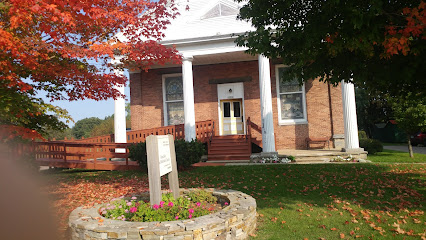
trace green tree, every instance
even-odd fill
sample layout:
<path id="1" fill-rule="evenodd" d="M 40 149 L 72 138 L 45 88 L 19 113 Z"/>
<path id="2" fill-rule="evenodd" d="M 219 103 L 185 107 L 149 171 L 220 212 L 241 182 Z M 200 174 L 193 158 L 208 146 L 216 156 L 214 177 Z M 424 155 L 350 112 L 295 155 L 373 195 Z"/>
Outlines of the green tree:
<path id="1" fill-rule="evenodd" d="M 105 117 L 105 119 L 101 121 L 101 123 L 95 126 L 94 127 L 91 132 L 91 137 L 100 136 L 114 134 L 114 115 L 109 116 Z"/>
<path id="2" fill-rule="evenodd" d="M 356 102 L 357 120 L 359 129 L 365 131 L 369 138 L 372 138 L 372 133 L 374 126 L 374 124 L 379 123 L 387 122 L 392 119 L 393 112 L 390 104 L 387 99 L 379 94 L 373 94 L 368 92 L 362 88 L 355 88 L 356 98 Z"/>
<path id="3" fill-rule="evenodd" d="M 72 128 L 67 127 L 67 128 L 59 130 L 49 129 L 47 132 L 44 136 L 45 139 L 51 139 L 60 140 L 64 140 L 65 138 L 70 139 L 73 137 L 72 130 Z"/>
<path id="4" fill-rule="evenodd" d="M 410 157 L 414 158 L 411 142 L 410 136 L 420 131 L 426 131 L 426 101 L 422 101 L 420 97 L 416 96 L 402 96 L 404 97 L 394 98 L 390 99 L 394 113 L 395 120 L 397 121 L 399 127 L 404 130 L 407 134 L 407 140 Z"/>
<path id="5" fill-rule="evenodd" d="M 74 127 L 72 128 L 72 132 L 73 136 L 77 139 L 82 139 L 80 138 L 84 137 L 86 138 L 91 137 L 91 132 L 95 126 L 101 124 L 102 120 L 96 117 L 92 117 L 90 118 L 85 118 L 80 120 L 76 122 Z"/>
<path id="6" fill-rule="evenodd" d="M 16 137 L 26 139 L 42 138 L 42 136 L 46 136 L 49 131 L 55 131 L 67 128 L 66 127 L 66 123 L 72 121 L 66 110 L 60 108 L 44 102 L 41 98 L 34 97 L 34 90 L 30 90 L 23 92 L 15 90 L 18 87 L 5 88 L 1 87 L 1 78 L 0 81 L 0 142 Z M 59 121 L 60 117 L 66 120 L 65 122 Z M 27 131 L 23 129 L 28 129 L 34 131 Z"/>
<path id="7" fill-rule="evenodd" d="M 268 57 L 281 59 L 284 64 L 290 66 L 284 77 L 288 79 L 296 78 L 302 81 L 318 78 L 322 81 L 328 81 L 336 85 L 343 80 L 352 81 L 359 87 L 365 88 L 370 92 L 377 92 L 386 93 L 392 96 L 402 96 L 412 92 L 413 96 L 426 95 L 426 85 L 423 80 L 426 75 L 425 45 L 425 3 L 421 0 L 388 1 L 384 0 L 358 1 L 348 0 L 250 0 L 241 8 L 239 18 L 244 20 L 251 21 L 256 30 L 239 36 L 236 41 L 238 45 L 248 47 L 248 52 L 252 54 L 263 54 Z"/>

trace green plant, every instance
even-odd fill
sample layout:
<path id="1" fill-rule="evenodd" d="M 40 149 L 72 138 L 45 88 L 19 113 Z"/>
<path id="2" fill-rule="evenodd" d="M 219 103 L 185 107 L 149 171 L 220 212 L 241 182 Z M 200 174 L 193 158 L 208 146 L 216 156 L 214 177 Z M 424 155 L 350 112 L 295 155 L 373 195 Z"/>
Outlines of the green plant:
<path id="1" fill-rule="evenodd" d="M 378 152 L 382 152 L 383 150 L 383 144 L 379 141 L 375 139 L 359 139 L 359 143 L 360 147 L 365 149 L 369 154 L 374 154 Z"/>
<path id="2" fill-rule="evenodd" d="M 172 221 L 180 219 L 189 219 L 209 214 L 215 212 L 215 210 L 220 209 L 217 204 L 217 198 L 210 193 L 203 190 L 196 190 L 195 193 L 190 192 L 190 194 L 175 199 L 171 193 L 162 194 L 162 200 L 159 205 L 155 204 L 152 207 L 149 202 L 137 201 L 137 197 L 133 197 L 130 199 L 125 199 L 122 197 L 113 200 L 105 206 L 99 209 L 100 214 L 107 218 L 115 220 L 144 222 L 161 221 Z"/>
<path id="3" fill-rule="evenodd" d="M 147 162 L 146 143 L 144 142 L 140 142 L 142 143 L 133 144 L 129 146 L 129 158 L 133 160 L 138 162 L 139 165 L 142 169 L 147 170 Z"/>
<path id="4" fill-rule="evenodd" d="M 206 153 L 206 149 L 204 144 L 201 142 L 197 140 L 193 140 L 190 142 L 188 142 L 184 140 L 175 140 L 176 158 L 178 167 L 181 168 L 186 168 L 190 166 L 194 163 L 195 163 L 199 162 L 202 156 Z"/>
<path id="5" fill-rule="evenodd" d="M 350 155 L 346 157 L 345 158 L 341 156 L 337 156 L 337 157 L 331 159 L 330 162 L 358 162 L 360 161 L 356 159 L 351 155 Z"/>
<path id="6" fill-rule="evenodd" d="M 217 198 L 210 192 L 209 192 L 202 190 L 194 190 L 196 191 L 191 191 L 188 195 L 192 202 L 201 202 L 205 201 L 210 202 L 217 202 Z"/>
<path id="7" fill-rule="evenodd" d="M 194 163 L 199 162 L 202 156 L 206 153 L 206 149 L 204 144 L 197 140 L 192 140 L 191 142 L 187 142 L 183 140 L 174 140 L 175 148 L 177 165 L 179 169 L 184 169 L 190 167 Z M 146 144 L 145 142 L 141 143 L 134 144 L 129 147 L 129 158 L 138 162 L 141 167 L 146 170 L 147 168 L 147 163 Z"/>
<path id="8" fill-rule="evenodd" d="M 367 132 L 360 130 L 362 131 L 358 131 L 358 135 L 359 139 L 368 139 L 368 137 L 366 133 Z"/>

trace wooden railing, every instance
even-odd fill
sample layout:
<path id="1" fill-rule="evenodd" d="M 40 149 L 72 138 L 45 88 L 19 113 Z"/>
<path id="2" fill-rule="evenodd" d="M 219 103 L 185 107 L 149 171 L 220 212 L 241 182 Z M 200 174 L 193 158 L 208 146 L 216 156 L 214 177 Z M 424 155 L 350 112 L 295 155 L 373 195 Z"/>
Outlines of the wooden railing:
<path id="1" fill-rule="evenodd" d="M 210 141 L 211 137 L 215 134 L 214 131 L 214 124 L 215 124 L 214 120 L 206 120 L 208 121 L 204 121 L 196 122 L 196 136 L 197 140 L 198 140 L 205 143 Z"/>
<path id="2" fill-rule="evenodd" d="M 34 142 L 32 147 L 36 157 L 36 161 L 41 165 L 71 168 L 80 168 L 104 170 L 119 170 L 136 169 L 138 166 L 136 162 L 130 161 L 128 157 L 129 153 L 128 148 L 133 143 L 144 142 L 149 135 L 165 135 L 169 134 L 173 135 L 175 139 L 185 139 L 184 124 L 180 125 L 168 126 L 157 128 L 133 131 L 127 132 L 127 143 L 114 143 L 114 135 L 110 135 L 77 140 L 50 141 L 44 142 Z M 214 120 L 196 122 L 196 138 L 202 142 L 208 142 L 214 132 Z M 120 149 L 124 153 L 119 153 Z"/>
<path id="3" fill-rule="evenodd" d="M 246 122 L 247 135 L 246 136 L 248 140 L 248 142 L 252 143 L 253 137 L 253 130 L 257 132 L 262 136 L 262 128 L 256 124 L 251 121 L 250 117 L 249 116 Z M 250 153 L 252 149 L 251 148 L 251 143 L 250 145 Z"/>
<path id="4" fill-rule="evenodd" d="M 211 147 L 212 140 L 215 135 L 215 122 L 213 121 L 211 129 L 208 140 L 208 148 L 210 151 L 210 145 Z"/>
<path id="5" fill-rule="evenodd" d="M 148 129 L 130 131 L 126 133 L 127 143 L 132 143 L 145 142 L 147 137 L 151 135 L 166 135 L 170 134 L 174 136 L 175 139 L 184 139 L 185 135 L 184 124 L 174 125 Z M 211 120 L 196 122 L 196 137 L 199 141 L 204 142 L 208 142 L 209 138 L 214 127 L 214 122 L 215 121 Z M 66 141 L 74 142 L 95 143 L 114 143 L 114 134 L 109 135 L 76 140 L 63 140 Z"/>
<path id="6" fill-rule="evenodd" d="M 124 170 L 129 168 L 130 165 L 136 166 L 136 163 L 130 164 L 128 156 L 128 148 L 130 144 L 126 143 L 84 143 L 51 141 L 49 142 L 36 142 L 33 144 L 36 161 L 42 164 L 48 162 L 48 165 L 63 167 L 89 168 L 92 169 L 111 170 L 120 169 Z"/>
<path id="7" fill-rule="evenodd" d="M 140 130 L 130 131 L 126 133 L 127 137 L 127 141 L 128 143 L 132 143 L 145 142 L 147 137 L 151 135 L 169 135 L 167 134 L 173 135 L 175 139 L 184 139 L 184 125 L 182 124 L 180 125 L 176 125 L 160 127 L 159 128 L 147 129 Z"/>

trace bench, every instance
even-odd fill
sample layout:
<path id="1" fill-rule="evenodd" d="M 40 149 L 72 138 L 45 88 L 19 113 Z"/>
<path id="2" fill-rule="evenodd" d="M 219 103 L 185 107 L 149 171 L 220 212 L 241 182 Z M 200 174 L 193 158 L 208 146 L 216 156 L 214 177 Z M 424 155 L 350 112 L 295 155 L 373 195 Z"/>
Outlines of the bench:
<path id="1" fill-rule="evenodd" d="M 323 143 L 324 145 L 324 149 L 325 147 L 326 142 L 328 146 L 328 149 L 330 149 L 330 143 L 329 138 L 325 137 L 321 138 L 306 138 L 307 149 L 309 150 L 310 148 L 310 144 L 311 144 Z"/>

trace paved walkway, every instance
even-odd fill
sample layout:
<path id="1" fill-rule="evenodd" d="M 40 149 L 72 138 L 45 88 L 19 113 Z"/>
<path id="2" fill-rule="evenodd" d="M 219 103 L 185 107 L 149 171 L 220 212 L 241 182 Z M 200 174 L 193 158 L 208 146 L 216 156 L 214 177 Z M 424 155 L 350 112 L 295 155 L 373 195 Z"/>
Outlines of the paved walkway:
<path id="1" fill-rule="evenodd" d="M 408 152 L 408 146 L 384 146 L 384 149 L 399 151 L 404 152 Z M 426 154 L 426 147 L 413 146 L 413 152 L 415 153 Z"/>

